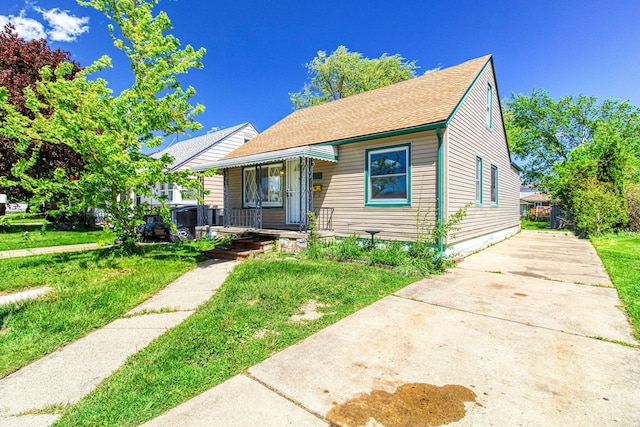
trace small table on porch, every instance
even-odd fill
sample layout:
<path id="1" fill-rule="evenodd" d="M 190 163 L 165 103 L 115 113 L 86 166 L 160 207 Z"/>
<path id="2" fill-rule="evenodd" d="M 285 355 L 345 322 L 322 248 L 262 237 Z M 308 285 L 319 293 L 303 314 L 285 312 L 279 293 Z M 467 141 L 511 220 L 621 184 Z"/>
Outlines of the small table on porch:
<path id="1" fill-rule="evenodd" d="M 370 234 L 371 236 L 371 249 L 375 249 L 374 236 L 382 231 L 383 230 L 375 230 L 371 229 L 373 230 L 364 230 L 364 232 Z"/>

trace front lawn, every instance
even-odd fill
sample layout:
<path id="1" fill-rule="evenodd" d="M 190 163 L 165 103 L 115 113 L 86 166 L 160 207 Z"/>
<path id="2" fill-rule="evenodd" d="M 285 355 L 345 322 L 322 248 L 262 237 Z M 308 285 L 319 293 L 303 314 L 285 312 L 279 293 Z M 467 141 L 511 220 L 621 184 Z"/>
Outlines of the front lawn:
<path id="1" fill-rule="evenodd" d="M 617 235 L 608 235 L 590 238 L 608 272 L 626 309 L 631 322 L 635 329 L 635 337 L 640 341 L 640 233 L 621 233 Z"/>
<path id="2" fill-rule="evenodd" d="M 66 411 L 56 425 L 61 426 L 94 425 L 137 425 L 242 372 L 273 354 L 303 339 L 418 279 L 399 275 L 388 270 L 355 264 L 321 260 L 248 260 L 237 266 L 217 293 L 193 315 L 184 322 L 160 337 L 146 348 L 128 359 L 125 365 L 104 381 L 90 394 Z M 300 313 L 300 308 L 311 301 L 318 302 L 318 311 L 325 315 L 314 320 L 292 321 L 291 316 Z"/>
<path id="3" fill-rule="evenodd" d="M 82 229 L 74 230 L 58 230 L 51 224 L 23 224 L 19 225 L 11 225 L 0 228 L 0 251 L 56 246 L 89 243 L 113 243 L 115 236 L 111 230 L 86 230 Z"/>
<path id="4" fill-rule="evenodd" d="M 36 287 L 48 286 L 53 289 L 42 298 L 0 306 L 0 378 L 82 336 L 108 323 L 142 302 L 185 272 L 193 268 L 201 257 L 201 252 L 192 244 L 174 245 L 151 245 L 140 247 L 140 254 L 123 256 L 115 249 L 103 249 L 91 251 L 4 259 L 0 259 L 0 294 Z"/>

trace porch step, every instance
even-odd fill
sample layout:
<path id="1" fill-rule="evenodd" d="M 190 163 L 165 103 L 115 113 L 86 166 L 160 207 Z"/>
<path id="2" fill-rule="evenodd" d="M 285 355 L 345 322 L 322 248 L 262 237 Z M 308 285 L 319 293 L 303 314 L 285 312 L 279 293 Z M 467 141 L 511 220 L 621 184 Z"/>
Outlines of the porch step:
<path id="1" fill-rule="evenodd" d="M 227 250 L 221 249 L 214 249 L 204 252 L 205 256 L 212 259 L 224 259 L 243 260 L 249 257 L 253 253 L 261 253 L 265 250 L 249 250 L 241 248 L 231 248 Z"/>
<path id="2" fill-rule="evenodd" d="M 248 238 L 246 239 L 234 239 L 232 243 L 232 247 L 241 249 L 254 250 L 269 251 L 273 249 L 274 245 L 274 240 L 255 240 L 255 238 Z"/>

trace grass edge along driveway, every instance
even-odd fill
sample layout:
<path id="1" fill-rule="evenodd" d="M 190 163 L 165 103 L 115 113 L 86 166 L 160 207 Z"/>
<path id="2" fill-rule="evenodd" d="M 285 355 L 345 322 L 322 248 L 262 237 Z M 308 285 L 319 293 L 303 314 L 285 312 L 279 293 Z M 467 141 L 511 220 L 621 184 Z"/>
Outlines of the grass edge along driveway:
<path id="1" fill-rule="evenodd" d="M 277 352 L 309 336 L 368 305 L 419 279 L 399 275 L 388 270 L 355 264 L 321 260 L 248 260 L 237 266 L 214 296 L 193 315 L 133 356 L 117 371 L 100 384 L 94 391 L 66 410 L 55 426 L 96 425 L 137 425 L 154 417 L 246 370 Z M 296 322 L 290 321 L 291 316 L 299 312 L 299 308 L 311 300 L 317 301 L 323 316 L 315 320 Z"/>
<path id="2" fill-rule="evenodd" d="M 620 233 L 616 235 L 608 235 L 590 238 L 593 244 L 618 292 L 627 314 L 634 328 L 634 337 L 640 341 L 640 233 L 635 233 Z"/>

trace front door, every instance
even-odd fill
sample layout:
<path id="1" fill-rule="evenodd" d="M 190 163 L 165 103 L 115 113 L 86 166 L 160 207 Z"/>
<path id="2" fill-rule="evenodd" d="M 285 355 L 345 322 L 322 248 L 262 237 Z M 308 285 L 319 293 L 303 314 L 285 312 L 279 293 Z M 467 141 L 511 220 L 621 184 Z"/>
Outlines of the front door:
<path id="1" fill-rule="evenodd" d="M 301 224 L 301 207 L 300 198 L 301 194 L 300 189 L 300 159 L 296 158 L 287 160 L 286 165 L 286 224 Z"/>

